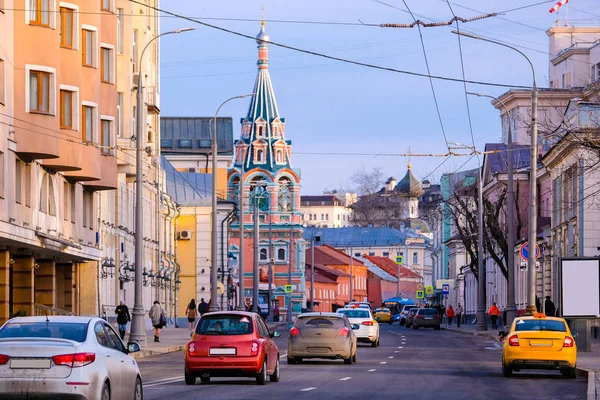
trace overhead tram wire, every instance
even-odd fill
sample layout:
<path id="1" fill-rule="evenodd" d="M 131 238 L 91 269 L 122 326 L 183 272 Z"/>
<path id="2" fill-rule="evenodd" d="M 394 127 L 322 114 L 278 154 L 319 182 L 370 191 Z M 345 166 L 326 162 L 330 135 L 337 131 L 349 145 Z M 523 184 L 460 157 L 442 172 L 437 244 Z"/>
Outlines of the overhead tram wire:
<path id="1" fill-rule="evenodd" d="M 462 79 L 448 77 L 425 74 L 416 72 L 403 70 L 371 64 L 359 62 L 329 55 L 288 45 L 270 40 L 269 43 L 270 45 L 319 57 L 354 65 L 384 71 L 413 76 L 423 77 L 454 82 L 462 82 Z M 203 26 L 248 39 L 256 41 L 256 37 L 236 31 L 218 26 L 195 20 L 189 17 L 175 13 L 159 8 L 142 3 L 137 0 L 129 0 L 129 1 L 166 14 L 174 16 Z M 527 89 L 531 89 L 530 86 L 513 85 L 489 82 L 477 81 L 466 81 L 469 83 L 486 86 Z"/>

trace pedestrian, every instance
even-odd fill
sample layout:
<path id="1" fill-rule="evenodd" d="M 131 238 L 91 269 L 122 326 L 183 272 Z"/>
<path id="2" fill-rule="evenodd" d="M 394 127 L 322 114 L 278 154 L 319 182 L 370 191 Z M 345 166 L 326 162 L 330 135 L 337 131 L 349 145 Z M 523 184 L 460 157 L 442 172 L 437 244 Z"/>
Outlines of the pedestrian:
<path id="1" fill-rule="evenodd" d="M 204 298 L 201 298 L 201 300 L 199 304 L 198 305 L 198 311 L 200 315 L 201 316 L 206 313 L 207 313 L 209 309 L 209 305 L 204 301 Z"/>
<path id="2" fill-rule="evenodd" d="M 461 303 L 458 303 L 456 310 L 456 315 L 457 327 L 460 328 L 461 321 L 464 311 L 462 306 Z"/>
<path id="3" fill-rule="evenodd" d="M 149 312 L 149 316 L 151 320 L 154 330 L 154 342 L 159 342 L 160 332 L 163 327 L 166 326 L 166 314 L 159 301 L 154 301 L 153 305 Z"/>
<path id="4" fill-rule="evenodd" d="M 197 313 L 195 299 L 192 298 L 186 310 L 189 326 L 189 330 L 192 330 L 193 328 L 194 323 L 197 316 Z"/>
<path id="5" fill-rule="evenodd" d="M 491 319 L 493 329 L 497 329 L 498 327 L 498 318 L 500 314 L 499 310 L 495 302 L 490 307 L 488 313 Z"/>
<path id="6" fill-rule="evenodd" d="M 552 301 L 550 296 L 546 296 L 546 299 L 544 305 L 544 310 L 546 315 L 549 316 L 555 316 L 556 312 L 556 309 L 554 304 Z"/>
<path id="7" fill-rule="evenodd" d="M 276 303 L 273 309 L 273 321 L 275 322 L 279 322 L 280 314 L 280 312 L 279 305 Z"/>
<path id="8" fill-rule="evenodd" d="M 455 316 L 455 313 L 453 308 L 451 304 L 450 304 L 446 310 L 447 319 L 448 323 L 448 326 L 451 326 L 452 324 L 453 317 Z"/>
<path id="9" fill-rule="evenodd" d="M 115 314 L 117 314 L 117 320 L 119 331 L 120 336 L 122 340 L 124 340 L 127 328 L 127 323 L 131 320 L 131 316 L 128 309 L 123 300 L 121 300 L 119 305 L 115 308 Z"/>
<path id="10" fill-rule="evenodd" d="M 536 308 L 538 312 L 541 312 L 542 308 L 541 303 L 541 301 L 537 295 L 535 297 L 535 302 Z"/>

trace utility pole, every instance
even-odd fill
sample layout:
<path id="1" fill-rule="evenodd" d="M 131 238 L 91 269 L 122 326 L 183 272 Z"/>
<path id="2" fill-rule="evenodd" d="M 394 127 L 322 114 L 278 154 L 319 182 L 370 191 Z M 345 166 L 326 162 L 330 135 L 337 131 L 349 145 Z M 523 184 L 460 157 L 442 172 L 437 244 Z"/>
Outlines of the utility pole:
<path id="1" fill-rule="evenodd" d="M 314 282 L 314 256 L 315 238 L 314 233 L 311 240 L 311 297 L 310 312 L 314 312 L 315 295 Z"/>
<path id="2" fill-rule="evenodd" d="M 272 277 L 274 265 L 274 252 L 272 240 L 272 209 L 270 209 L 269 216 L 269 246 L 270 262 L 268 268 L 268 314 L 267 319 L 269 322 L 273 321 L 272 308 L 272 295 L 271 297 L 272 290 L 271 286 L 273 281 Z"/>
<path id="3" fill-rule="evenodd" d="M 258 186 L 254 186 L 254 194 L 253 198 L 254 202 L 254 211 L 253 215 L 254 221 L 254 252 L 253 275 L 253 282 L 252 303 L 251 312 L 260 313 L 260 310 L 258 306 L 259 290 L 259 243 L 260 239 L 259 224 L 259 217 L 258 206 L 259 208 L 257 193 Z"/>
<path id="4" fill-rule="evenodd" d="M 246 311 L 245 297 L 244 270 L 244 218 L 245 211 L 244 206 L 244 186 L 245 174 L 244 170 L 245 150 L 240 150 L 243 154 L 241 158 L 240 172 L 239 195 L 239 241 L 240 245 L 239 250 L 238 264 L 239 276 L 239 294 L 237 310 L 240 311 Z"/>
<path id="5" fill-rule="evenodd" d="M 353 300 L 353 292 L 354 288 L 353 279 L 354 279 L 353 274 L 353 256 L 352 258 L 353 252 L 353 248 L 351 245 L 350 250 L 350 289 L 349 287 L 350 302 L 354 301 Z"/>
<path id="6" fill-rule="evenodd" d="M 292 219 L 290 219 L 290 232 L 289 251 L 288 274 L 288 285 L 292 285 L 292 271 L 294 259 L 294 255 L 293 236 L 294 232 L 293 231 Z M 288 300 L 287 311 L 287 321 L 290 325 L 292 318 L 292 293 L 287 293 Z"/>

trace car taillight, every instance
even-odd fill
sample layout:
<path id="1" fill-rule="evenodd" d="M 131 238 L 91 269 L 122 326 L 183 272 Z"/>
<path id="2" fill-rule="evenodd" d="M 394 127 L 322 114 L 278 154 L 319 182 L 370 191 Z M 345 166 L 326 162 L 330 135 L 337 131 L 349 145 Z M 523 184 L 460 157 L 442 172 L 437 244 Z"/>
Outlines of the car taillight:
<path id="1" fill-rule="evenodd" d="M 416 318 L 419 319 L 423 319 L 423 316 L 421 315 L 416 315 Z"/>
<path id="2" fill-rule="evenodd" d="M 254 340 L 251 344 L 251 356 L 255 356 L 258 355 L 259 347 L 259 343 L 255 341 Z"/>
<path id="3" fill-rule="evenodd" d="M 574 341 L 571 337 L 567 336 L 566 336 L 563 342 L 563 347 L 573 347 L 574 343 Z"/>
<path id="4" fill-rule="evenodd" d="M 61 365 L 68 366 L 72 368 L 82 367 L 89 364 L 93 363 L 95 360 L 95 353 L 77 353 L 71 354 L 58 355 L 51 357 L 55 365 Z"/>
<path id="5" fill-rule="evenodd" d="M 371 326 L 373 326 L 373 324 L 374 326 L 373 321 L 364 321 L 363 320 L 362 325 Z"/>
<path id="6" fill-rule="evenodd" d="M 515 336 L 511 336 L 508 341 L 510 346 L 519 346 L 519 341 L 518 336 L 514 335 Z"/>
<path id="7" fill-rule="evenodd" d="M 298 328 L 294 327 L 289 331 L 290 336 L 296 336 L 300 334 L 300 332 Z"/>
<path id="8" fill-rule="evenodd" d="M 0 354 L 0 365 L 4 365 L 7 364 L 10 358 L 10 356 L 6 355 Z"/>
<path id="9" fill-rule="evenodd" d="M 188 344 L 188 354 L 191 356 L 196 356 L 195 349 L 195 343 L 193 342 Z"/>
<path id="10" fill-rule="evenodd" d="M 438 314 L 436 314 L 436 319 L 440 319 L 440 315 Z"/>
<path id="11" fill-rule="evenodd" d="M 345 337 L 347 337 L 349 335 L 349 331 L 348 328 L 344 327 L 342 327 L 338 332 L 339 335 Z"/>

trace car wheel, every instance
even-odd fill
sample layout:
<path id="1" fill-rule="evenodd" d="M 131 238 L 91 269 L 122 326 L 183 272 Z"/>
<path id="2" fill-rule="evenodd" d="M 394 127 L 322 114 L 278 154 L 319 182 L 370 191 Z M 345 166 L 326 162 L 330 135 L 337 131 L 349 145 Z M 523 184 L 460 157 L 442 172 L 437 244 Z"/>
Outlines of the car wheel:
<path id="1" fill-rule="evenodd" d="M 371 346 L 373 347 L 377 347 L 377 340 L 375 340 L 371 342 Z"/>
<path id="2" fill-rule="evenodd" d="M 266 358 L 264 359 L 262 368 L 258 374 L 256 376 L 256 381 L 258 385 L 265 385 L 267 380 L 267 362 Z"/>
<path id="3" fill-rule="evenodd" d="M 134 400 L 143 400 L 143 391 L 142 382 L 140 378 L 138 376 L 136 379 L 136 382 L 134 394 Z"/>
<path id="4" fill-rule="evenodd" d="M 343 358 L 344 364 L 352 364 L 352 356 L 351 354 L 348 358 L 344 359 Z"/>
<path id="5" fill-rule="evenodd" d="M 275 369 L 272 375 L 269 376 L 270 381 L 273 382 L 279 382 L 280 378 L 280 367 L 279 356 L 278 359 L 277 358 Z"/>
<path id="6" fill-rule="evenodd" d="M 576 377 L 576 368 L 566 368 L 564 374 L 568 379 L 575 379 Z"/>
<path id="7" fill-rule="evenodd" d="M 437 325 L 439 326 L 435 326 L 434 329 L 435 330 L 440 330 L 441 328 L 441 326 Z"/>
<path id="8" fill-rule="evenodd" d="M 512 377 L 512 375 L 513 371 L 511 367 L 507 366 L 503 360 L 502 365 L 502 373 L 503 377 Z"/>
<path id="9" fill-rule="evenodd" d="M 208 383 L 210 382 L 210 378 L 211 378 L 209 374 L 205 374 L 205 375 L 200 376 L 201 383 Z"/>
<path id="10" fill-rule="evenodd" d="M 288 356 L 287 359 L 287 363 L 290 364 L 296 364 L 297 362 L 297 360 L 293 357 Z"/>
<path id="11" fill-rule="evenodd" d="M 186 371 L 184 371 L 184 376 L 185 384 L 188 385 L 194 385 L 196 382 L 196 376 L 192 374 L 190 374 Z"/>
<path id="12" fill-rule="evenodd" d="M 390 320 L 389 325 L 392 325 L 393 322 L 391 321 Z"/>
<path id="13" fill-rule="evenodd" d="M 352 357 L 352 362 L 356 363 L 357 361 L 357 350 L 356 348 L 354 355 Z"/>
<path id="14" fill-rule="evenodd" d="M 101 400 L 110 400 L 111 396 L 110 389 L 108 383 L 105 382 L 102 388 L 101 396 Z"/>

